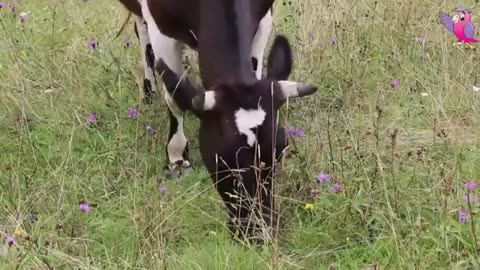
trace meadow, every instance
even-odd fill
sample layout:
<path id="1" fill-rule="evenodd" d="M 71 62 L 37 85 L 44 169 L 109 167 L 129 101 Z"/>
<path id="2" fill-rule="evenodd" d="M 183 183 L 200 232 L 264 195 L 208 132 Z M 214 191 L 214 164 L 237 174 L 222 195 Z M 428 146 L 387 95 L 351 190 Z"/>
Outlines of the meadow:
<path id="1" fill-rule="evenodd" d="M 5 3 L 0 14 L 0 269 L 480 269 L 480 233 L 476 182 L 480 176 L 480 154 L 479 125 L 480 93 L 472 90 L 480 84 L 479 49 L 452 46 L 457 39 L 440 24 L 439 11 L 451 14 L 460 5 L 472 8 L 477 40 L 480 36 L 480 7 L 477 1 L 349 0 L 279 0 L 275 2 L 274 23 L 270 41 L 276 33 L 288 35 L 294 51 L 294 68 L 291 79 L 317 85 L 320 89 L 314 95 L 291 102 L 280 111 L 283 125 L 302 130 L 293 134 L 294 143 L 275 184 L 275 194 L 283 217 L 279 239 L 272 245 L 258 247 L 231 241 L 225 227 L 226 217 L 220 199 L 201 161 L 197 139 L 198 121 L 189 113 L 186 118 L 186 132 L 195 169 L 173 181 L 165 179 L 163 169 L 168 122 L 165 103 L 159 95 L 153 105 L 143 105 L 139 90 L 144 77 L 132 20 L 118 38 L 114 38 L 128 14 L 116 0 L 19 0 Z M 190 77 L 198 83 L 195 53 L 189 52 Z M 136 117 L 128 113 L 129 108 L 137 108 Z M 98 42 L 95 48 L 87 47 L 91 40 Z M 26 12 L 26 20 L 20 21 L 20 12 Z"/>

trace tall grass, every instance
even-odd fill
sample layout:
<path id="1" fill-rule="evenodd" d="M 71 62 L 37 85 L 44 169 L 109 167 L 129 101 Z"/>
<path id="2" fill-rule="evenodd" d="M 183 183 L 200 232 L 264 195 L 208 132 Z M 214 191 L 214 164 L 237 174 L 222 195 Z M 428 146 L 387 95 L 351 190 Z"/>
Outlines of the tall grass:
<path id="1" fill-rule="evenodd" d="M 0 191 L 0 239 L 15 235 L 15 243 L 10 247 L 2 242 L 0 249 L 0 269 L 327 269 L 388 269 L 479 268 L 477 241 L 478 203 L 463 201 L 465 183 L 479 178 L 480 146 L 478 117 L 480 98 L 471 86 L 480 84 L 479 51 L 451 45 L 457 40 L 438 22 L 439 11 L 452 12 L 460 2 L 390 0 L 386 1 L 322 1 L 310 0 L 275 2 L 274 33 L 287 34 L 293 46 L 295 61 L 293 79 L 320 86 L 317 95 L 291 102 L 282 111 L 282 122 L 305 130 L 305 136 L 297 138 L 275 187 L 282 214 L 282 225 L 277 246 L 254 247 L 231 242 L 225 228 L 226 217 L 219 198 L 201 162 L 196 139 L 198 124 L 190 114 L 186 119 L 195 170 L 175 181 L 164 180 L 162 167 L 168 123 L 165 104 L 160 98 L 151 106 L 143 105 L 138 93 L 143 71 L 131 22 L 119 39 L 113 39 L 127 14 L 117 1 L 22 1 L 16 2 L 17 10 L 12 13 L 6 6 L 0 10 Z M 480 29 L 480 7 L 473 1 L 462 1 L 473 10 L 473 23 Z M 321 170 L 331 177 L 327 183 L 317 184 L 316 177 Z M 130 119 L 126 111 L 131 107 L 139 108 L 138 118 Z M 87 50 L 87 41 L 95 38 L 100 44 L 95 50 Z M 80 202 L 87 202 L 92 209 L 85 214 L 79 210 Z M 88 124 L 87 117 L 91 111 L 97 115 L 97 124 Z M 28 12 L 28 20 L 22 24 L 17 16 L 23 11 Z M 467 213 L 466 223 L 459 222 L 459 209 Z M 344 185 L 337 193 L 330 190 L 334 182 Z M 123 41 L 132 39 L 135 46 L 125 49 Z M 319 194 L 312 199 L 311 188 L 318 189 Z M 145 125 L 153 125 L 154 132 L 145 131 Z M 395 79 L 400 83 L 398 89 L 391 86 Z M 473 198 L 479 190 L 473 189 L 468 197 Z M 313 209 L 305 210 L 306 203 L 313 204 Z M 197 70 L 196 61 L 191 61 L 193 71 Z M 415 37 L 425 37 L 425 41 L 416 41 Z M 198 79 L 194 71 L 188 75 Z"/>

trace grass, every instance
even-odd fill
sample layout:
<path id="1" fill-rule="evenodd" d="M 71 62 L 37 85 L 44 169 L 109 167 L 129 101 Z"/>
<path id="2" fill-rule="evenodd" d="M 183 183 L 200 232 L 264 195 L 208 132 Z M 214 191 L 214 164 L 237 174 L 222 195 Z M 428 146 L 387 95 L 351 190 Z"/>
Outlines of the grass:
<path id="1" fill-rule="evenodd" d="M 198 124 L 189 113 L 186 120 L 195 170 L 175 181 L 163 179 L 164 146 L 168 125 L 165 104 L 160 98 L 151 106 L 141 104 L 137 85 L 142 79 L 141 61 L 131 22 L 119 39 L 113 39 L 127 14 L 117 1 L 16 1 L 18 10 L 13 14 L 6 6 L 0 10 L 0 237 L 0 267 L 4 269 L 325 269 L 428 269 L 437 268 L 460 269 L 479 267 L 478 235 L 478 205 L 472 202 L 470 211 L 463 198 L 465 182 L 480 178 L 479 96 L 471 87 L 480 84 L 479 51 L 451 45 L 457 40 L 438 21 L 438 12 L 443 11 L 452 14 L 456 3 L 399 0 L 379 1 L 331 1 L 301 0 L 275 3 L 274 32 L 286 34 L 293 44 L 295 60 L 293 79 L 318 85 L 320 89 L 314 96 L 293 101 L 282 109 L 282 121 L 305 130 L 306 136 L 295 140 L 296 150 L 288 159 L 275 188 L 282 212 L 283 227 L 277 244 L 269 247 L 253 247 L 231 242 L 224 226 L 226 218 L 220 200 L 201 162 L 196 137 Z M 473 10 L 473 23 L 480 29 L 480 7 L 473 1 L 461 1 Z M 314 180 L 319 171 L 324 171 L 333 177 L 328 184 L 319 185 Z M 12 247 L 3 244 L 7 236 L 13 236 L 16 228 L 21 230 Z M 458 209 L 464 209 L 469 215 L 466 224 L 458 223 Z M 86 50 L 86 43 L 93 38 L 99 41 L 99 47 L 93 51 Z M 139 117 L 130 120 L 127 113 L 128 107 L 138 107 Z M 97 125 L 88 125 L 86 119 L 90 111 L 98 116 Z M 92 209 L 87 214 L 79 211 L 79 202 L 88 202 Z M 339 193 L 329 191 L 333 181 L 344 185 Z M 24 10 L 28 13 L 29 19 L 22 25 L 17 15 Z M 319 188 L 320 194 L 315 198 L 309 198 L 310 188 Z M 134 40 L 134 48 L 123 48 L 125 39 Z M 159 192 L 161 185 L 169 188 L 169 195 Z M 144 131 L 147 124 L 154 126 L 154 133 Z M 414 36 L 425 36 L 425 42 L 416 42 Z M 305 203 L 315 204 L 312 210 L 304 210 Z M 401 82 L 398 88 L 390 87 L 393 80 Z M 329 45 L 329 37 L 337 39 L 335 44 Z"/>

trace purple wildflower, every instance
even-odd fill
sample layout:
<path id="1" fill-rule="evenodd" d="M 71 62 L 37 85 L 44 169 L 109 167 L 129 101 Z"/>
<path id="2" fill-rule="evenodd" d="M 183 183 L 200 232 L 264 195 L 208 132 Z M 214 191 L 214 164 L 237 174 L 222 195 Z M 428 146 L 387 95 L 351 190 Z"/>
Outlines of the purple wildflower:
<path id="1" fill-rule="evenodd" d="M 475 195 L 469 200 L 473 203 L 477 203 L 478 201 L 478 197 L 479 196 Z"/>
<path id="2" fill-rule="evenodd" d="M 310 197 L 315 198 L 320 192 L 318 189 L 314 188 L 312 188 L 310 192 Z"/>
<path id="3" fill-rule="evenodd" d="M 87 47 L 88 45 L 88 49 L 89 48 L 95 49 L 98 45 L 98 42 L 94 39 L 93 39 L 89 41 Z"/>
<path id="4" fill-rule="evenodd" d="M 476 195 L 472 196 L 474 197 L 470 197 L 470 202 L 475 203 L 479 202 L 478 201 L 478 196 Z M 462 198 L 464 201 L 468 201 L 468 196 L 469 195 L 465 194 L 462 197 Z"/>
<path id="5" fill-rule="evenodd" d="M 287 133 L 294 137 L 303 137 L 305 136 L 305 132 L 301 129 L 293 127 L 287 127 L 286 132 L 287 130 Z"/>
<path id="6" fill-rule="evenodd" d="M 318 184 L 319 183 L 324 183 L 328 181 L 330 177 L 330 176 L 322 171 L 320 172 L 319 173 L 316 178 Z"/>
<path id="7" fill-rule="evenodd" d="M 94 113 L 92 112 L 90 112 L 87 118 L 88 122 L 92 123 L 96 122 L 96 117 Z"/>
<path id="8" fill-rule="evenodd" d="M 28 16 L 27 18 L 27 13 L 25 12 L 21 12 L 19 16 L 20 16 L 20 21 L 23 23 L 27 20 Z"/>
<path id="9" fill-rule="evenodd" d="M 458 212 L 458 216 L 459 222 L 463 224 L 464 223 L 468 220 L 468 217 L 466 212 L 462 210 L 459 210 Z"/>
<path id="10" fill-rule="evenodd" d="M 311 38 L 313 37 L 313 35 L 312 31 L 308 31 L 307 34 L 308 37 Z"/>
<path id="11" fill-rule="evenodd" d="M 465 189 L 469 191 L 477 187 L 477 183 L 472 181 L 470 182 L 469 182 L 464 185 Z"/>
<path id="12" fill-rule="evenodd" d="M 126 40 L 125 43 L 125 47 L 129 47 L 133 45 L 133 42 L 129 39 L 130 40 Z"/>
<path id="13" fill-rule="evenodd" d="M 64 222 L 62 222 L 58 224 L 57 227 L 58 230 L 62 230 L 66 227 L 65 226 Z"/>
<path id="14" fill-rule="evenodd" d="M 401 83 L 397 80 L 393 80 L 391 84 L 392 88 L 399 88 L 400 84 Z"/>
<path id="15" fill-rule="evenodd" d="M 149 132 L 153 130 L 153 127 L 151 125 L 147 125 L 145 129 L 146 129 L 147 132 Z"/>
<path id="16" fill-rule="evenodd" d="M 425 41 L 425 37 L 421 36 L 417 36 L 416 38 L 415 36 L 415 41 L 420 42 L 424 42 Z"/>
<path id="17" fill-rule="evenodd" d="M 336 183 L 332 185 L 331 189 L 333 192 L 337 192 L 341 190 L 343 187 L 343 185 L 339 183 Z"/>
<path id="18" fill-rule="evenodd" d="M 7 236 L 6 240 L 6 244 L 10 247 L 14 244 L 15 240 L 14 242 L 14 237 L 10 236 Z"/>
<path id="19" fill-rule="evenodd" d="M 159 189 L 160 193 L 163 195 L 168 195 L 169 193 L 169 189 L 165 186 L 161 186 Z"/>
<path id="20" fill-rule="evenodd" d="M 90 211 L 90 206 L 86 203 L 81 203 L 79 206 L 80 211 L 85 213 Z"/>
<path id="21" fill-rule="evenodd" d="M 0 2 L 0 9 L 4 7 L 5 5 L 5 3 L 4 2 Z"/>
<path id="22" fill-rule="evenodd" d="M 10 4 L 10 7 L 13 13 L 16 9 L 16 4 Z"/>
<path id="23" fill-rule="evenodd" d="M 332 45 L 336 44 L 336 39 L 332 37 L 330 38 L 329 39 L 329 44 Z"/>
<path id="24" fill-rule="evenodd" d="M 137 109 L 132 107 L 128 109 L 128 114 L 130 118 L 135 118 L 137 115 Z"/>

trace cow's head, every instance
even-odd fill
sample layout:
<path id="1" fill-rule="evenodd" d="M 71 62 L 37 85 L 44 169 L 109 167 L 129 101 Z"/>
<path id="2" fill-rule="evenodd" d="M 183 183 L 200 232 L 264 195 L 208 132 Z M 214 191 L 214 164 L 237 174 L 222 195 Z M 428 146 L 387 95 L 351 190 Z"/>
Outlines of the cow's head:
<path id="1" fill-rule="evenodd" d="M 161 60 L 157 64 L 157 71 L 163 74 L 163 80 L 169 91 L 180 106 L 190 109 L 202 119 L 208 116 L 217 115 L 225 116 L 222 118 L 235 121 L 238 136 L 243 136 L 244 145 L 252 146 L 256 141 L 266 146 L 272 146 L 272 134 L 277 133 L 276 112 L 288 98 L 301 97 L 315 93 L 318 88 L 298 82 L 286 80 L 292 71 L 292 52 L 288 41 L 286 37 L 279 35 L 274 40 L 267 62 L 267 78 L 259 80 L 253 80 L 249 83 L 243 83 L 223 85 L 205 91 L 197 90 L 185 80 L 178 84 L 179 79 Z"/>

